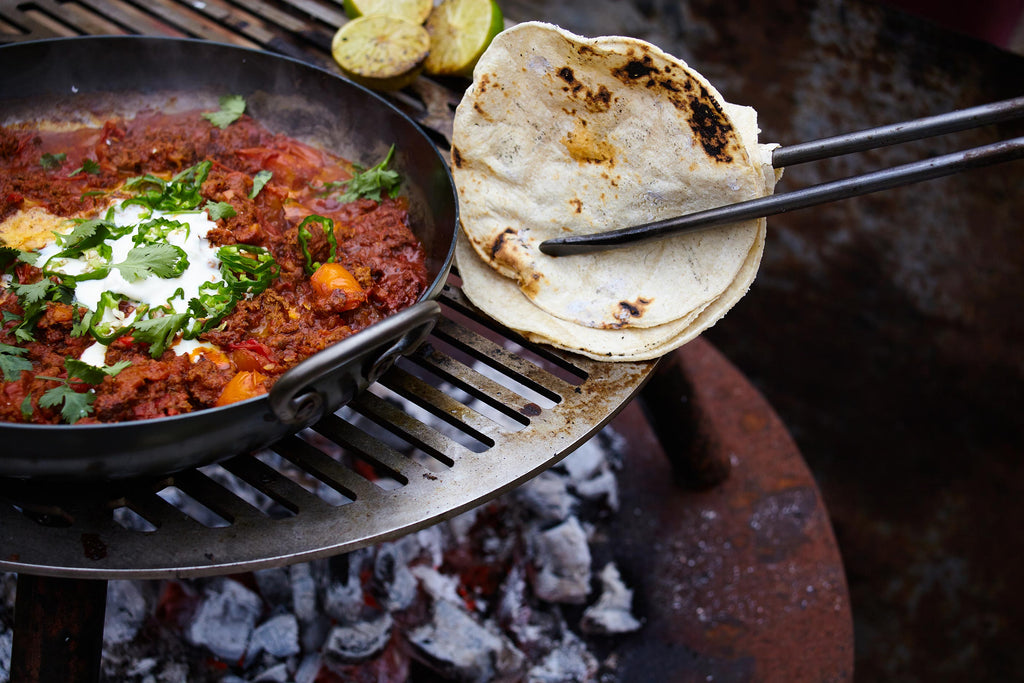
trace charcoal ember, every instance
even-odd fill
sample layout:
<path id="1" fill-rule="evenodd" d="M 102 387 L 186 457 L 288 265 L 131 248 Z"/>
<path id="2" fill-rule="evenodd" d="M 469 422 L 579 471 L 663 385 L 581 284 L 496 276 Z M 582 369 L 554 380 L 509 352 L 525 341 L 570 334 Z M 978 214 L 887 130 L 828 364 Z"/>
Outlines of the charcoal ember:
<path id="1" fill-rule="evenodd" d="M 262 651 L 275 658 L 283 659 L 300 653 L 298 621 L 293 614 L 279 614 L 268 619 L 255 628 L 251 637 L 247 654 L 247 661 L 252 662 Z"/>
<path id="2" fill-rule="evenodd" d="M 616 464 L 611 456 L 612 452 L 608 447 L 608 442 L 618 437 L 610 429 L 606 429 L 593 439 L 582 446 L 571 454 L 560 464 L 559 469 L 564 469 L 568 479 L 567 486 L 578 498 L 592 503 L 604 505 L 608 510 L 615 511 L 619 510 L 619 500 L 618 481 L 614 471 Z"/>
<path id="3" fill-rule="evenodd" d="M 107 596 L 104 620 L 103 642 L 106 646 L 129 642 L 137 636 L 149 614 L 152 602 L 139 582 L 131 581 L 109 581 L 107 588 Z"/>
<path id="4" fill-rule="evenodd" d="M 279 663 L 264 670 L 250 679 L 251 683 L 288 683 L 291 678 L 286 663 Z"/>
<path id="5" fill-rule="evenodd" d="M 291 607 L 300 627 L 300 644 L 305 651 L 314 651 L 323 644 L 329 625 L 327 619 L 320 608 L 319 591 L 319 577 L 327 575 L 323 567 L 315 562 L 292 565 L 289 569 L 292 592 Z"/>
<path id="6" fill-rule="evenodd" d="M 537 568 L 533 580 L 534 593 L 542 599 L 553 603 L 584 604 L 590 591 L 591 571 L 591 555 L 585 531 L 577 518 L 573 516 L 564 522 L 538 534 L 534 541 L 534 562 Z"/>
<path id="7" fill-rule="evenodd" d="M 584 611 L 580 625 L 581 630 L 585 633 L 603 635 L 609 635 L 633 632 L 641 628 L 641 623 L 632 614 L 632 602 L 633 592 L 623 582 L 618 570 L 613 563 L 607 563 L 599 575 L 603 589 L 597 601 Z"/>
<path id="8" fill-rule="evenodd" d="M 409 631 L 407 637 L 422 661 L 443 676 L 461 683 L 471 683 L 500 680 L 513 680 L 521 674 L 525 658 L 509 639 L 493 631 L 477 621 L 468 613 L 450 601 L 443 600 L 434 602 L 431 621 Z"/>
<path id="9" fill-rule="evenodd" d="M 381 606 L 390 611 L 402 610 L 410 606 L 417 594 L 417 582 L 407 564 L 408 560 L 402 550 L 402 546 L 391 542 L 380 545 L 374 559 L 373 572 L 373 583 L 374 593 Z"/>
<path id="10" fill-rule="evenodd" d="M 413 679 L 410 675 L 410 660 L 406 647 L 398 646 L 398 639 L 394 638 L 380 655 L 360 664 L 342 664 L 329 658 L 324 658 L 312 678 L 296 675 L 294 683 L 406 683 Z"/>
<path id="11" fill-rule="evenodd" d="M 225 662 L 237 662 L 244 655 L 257 620 L 264 607 L 260 596 L 232 579 L 222 579 L 210 583 L 188 631 L 188 640 L 195 645 L 204 647 Z"/>
<path id="12" fill-rule="evenodd" d="M 456 603 L 460 601 L 458 590 L 459 583 L 457 577 L 444 574 L 432 567 L 422 566 L 414 566 L 411 570 L 426 594 L 436 601 L 445 600 Z"/>
<path id="13" fill-rule="evenodd" d="M 539 520 L 544 523 L 556 523 L 564 521 L 571 513 L 575 504 L 575 499 L 569 492 L 566 478 L 550 470 L 542 473 L 519 488 L 515 493 L 517 500 L 521 503 Z"/>
<path id="14" fill-rule="evenodd" d="M 529 670 L 525 679 L 526 683 L 588 683 L 598 680 L 599 662 L 589 651 L 585 643 L 571 631 L 566 630 L 561 642 L 548 653 L 540 663 Z"/>
<path id="15" fill-rule="evenodd" d="M 285 604 L 290 601 L 292 589 L 288 568 L 284 567 L 255 570 L 252 574 L 260 594 L 267 603 L 272 605 Z"/>
<path id="16" fill-rule="evenodd" d="M 374 618 L 367 619 L 348 625 L 336 626 L 330 630 L 323 649 L 325 655 L 336 662 L 345 663 L 358 663 L 368 660 L 383 651 L 391 638 L 394 620 L 388 612 L 382 612 Z"/>
<path id="17" fill-rule="evenodd" d="M 494 617 L 501 626 L 514 640 L 518 648 L 526 654 L 530 661 L 539 661 L 540 657 L 548 652 L 561 638 L 566 626 L 558 607 L 539 603 L 530 592 L 526 570 L 521 564 L 512 565 L 500 588 Z"/>

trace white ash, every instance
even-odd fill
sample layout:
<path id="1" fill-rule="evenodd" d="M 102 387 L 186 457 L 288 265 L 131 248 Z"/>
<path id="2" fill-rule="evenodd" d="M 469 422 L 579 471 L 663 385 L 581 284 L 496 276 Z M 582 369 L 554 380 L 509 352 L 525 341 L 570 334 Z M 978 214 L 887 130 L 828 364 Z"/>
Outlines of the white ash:
<path id="1" fill-rule="evenodd" d="M 533 583 L 534 591 L 540 599 L 556 603 L 583 604 L 590 591 L 591 569 L 591 556 L 586 533 L 577 518 L 573 516 L 557 526 L 540 533 L 535 538 L 533 548 L 537 570 Z"/>
<path id="2" fill-rule="evenodd" d="M 402 672 L 420 672 L 430 680 L 504 680 L 543 683 L 615 681 L 614 667 L 593 654 L 618 634 L 642 627 L 632 612 L 632 594 L 611 564 L 593 577 L 590 544 L 603 537 L 602 527 L 618 508 L 617 470 L 621 467 L 617 436 L 608 428 L 563 461 L 510 494 L 447 521 L 398 539 L 333 558 L 255 571 L 245 575 L 212 579 L 110 582 L 101 680 L 131 683 L 256 683 L 333 681 L 363 670 L 375 680 L 404 680 Z M 9 678 L 15 575 L 0 575 L 0 683 Z M 223 476 L 223 485 L 232 489 L 231 477 Z"/>
<path id="3" fill-rule="evenodd" d="M 188 639 L 192 644 L 204 647 L 225 661 L 236 661 L 241 659 L 245 653 L 257 620 L 264 607 L 261 599 L 257 594 L 231 579 L 222 579 L 209 585 L 188 633 Z"/>
<path id="4" fill-rule="evenodd" d="M 431 621 L 409 632 L 408 639 L 425 657 L 428 661 L 432 661 L 442 674 L 453 680 L 468 683 L 481 683 L 516 676 L 522 667 L 525 658 L 509 639 L 495 632 L 494 628 L 478 621 L 458 606 L 446 600 L 434 602 Z"/>
<path id="5" fill-rule="evenodd" d="M 641 623 L 632 615 L 632 606 L 633 592 L 623 582 L 617 568 L 611 563 L 607 563 L 600 573 L 602 591 L 597 602 L 585 609 L 580 626 L 585 633 L 608 635 L 634 632 L 640 629 Z"/>
<path id="6" fill-rule="evenodd" d="M 109 581 L 107 589 L 107 604 L 105 615 L 103 638 L 104 645 L 110 645 L 129 642 L 135 638 L 149 614 L 151 605 L 144 592 L 145 586 L 139 582 L 125 581 Z"/>
<path id="7" fill-rule="evenodd" d="M 333 627 L 323 648 L 326 656 L 342 663 L 357 663 L 362 662 L 380 653 L 388 643 L 391 637 L 394 621 L 389 613 L 384 612 L 371 619 L 366 619 L 351 625 Z"/>
<path id="8" fill-rule="evenodd" d="M 582 640 L 570 631 L 567 631 L 561 643 L 550 651 L 540 664 L 530 669 L 526 678 L 527 683 L 575 683 L 579 681 L 596 681 L 599 673 L 599 664 Z"/>
<path id="9" fill-rule="evenodd" d="M 264 652 L 274 658 L 282 659 L 301 653 L 301 648 L 299 642 L 299 626 L 298 621 L 294 614 L 285 613 L 270 618 L 257 626 L 253 632 L 246 655 L 247 661 L 254 661 L 256 656 Z"/>

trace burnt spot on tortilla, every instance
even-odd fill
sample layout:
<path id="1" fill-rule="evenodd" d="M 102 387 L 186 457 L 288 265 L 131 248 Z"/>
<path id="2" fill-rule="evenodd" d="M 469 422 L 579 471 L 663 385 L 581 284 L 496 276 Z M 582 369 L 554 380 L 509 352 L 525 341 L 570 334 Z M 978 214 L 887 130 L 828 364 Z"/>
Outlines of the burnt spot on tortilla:
<path id="1" fill-rule="evenodd" d="M 615 317 L 620 321 L 622 325 L 627 325 L 633 319 L 637 319 L 642 317 L 653 300 L 645 297 L 638 297 L 635 301 L 631 302 L 627 301 L 621 301 L 618 303 L 619 309 Z"/>
<path id="2" fill-rule="evenodd" d="M 724 163 L 733 162 L 733 154 L 738 142 L 736 134 L 717 101 L 716 102 L 702 85 L 697 94 L 688 99 L 689 114 L 688 121 L 691 129 L 708 156 L 717 161 Z"/>
<path id="3" fill-rule="evenodd" d="M 582 201 L 578 198 L 574 198 L 570 200 L 569 199 L 569 203 L 572 207 L 574 213 L 579 214 L 582 212 Z"/>
<path id="4" fill-rule="evenodd" d="M 516 232 L 512 227 L 508 227 L 496 236 L 489 249 L 492 260 L 499 261 L 499 255 L 506 250 L 506 244 L 509 239 L 515 237 Z"/>
<path id="5" fill-rule="evenodd" d="M 563 91 L 582 102 L 585 108 L 589 111 L 595 113 L 607 112 L 611 107 L 613 96 L 610 90 L 605 85 L 599 85 L 596 91 L 590 89 L 576 77 L 574 72 L 569 66 L 564 66 L 556 71 L 559 79 L 563 81 L 566 85 L 562 87 Z"/>
<path id="6" fill-rule="evenodd" d="M 528 296 L 533 298 L 542 290 L 545 279 L 542 274 L 535 271 L 530 273 L 526 279 L 520 281 L 520 289 Z"/>
<path id="7" fill-rule="evenodd" d="M 486 91 L 491 82 L 490 78 L 490 74 L 482 74 L 476 84 L 477 91 L 482 94 Z"/>
<path id="8" fill-rule="evenodd" d="M 704 84 L 682 69 L 673 69 L 671 65 L 660 70 L 649 54 L 637 54 L 630 50 L 623 62 L 611 69 L 611 74 L 627 86 L 659 89 L 668 102 L 684 115 L 698 143 L 710 158 L 719 163 L 731 163 L 738 156 L 743 156 L 743 151 L 739 138 L 717 99 L 708 90 Z"/>
<path id="9" fill-rule="evenodd" d="M 623 65 L 612 69 L 610 74 L 624 83 L 629 84 L 644 79 L 650 79 L 653 75 L 658 73 L 659 69 L 654 65 L 650 55 L 645 54 L 640 58 L 631 58 Z"/>
<path id="10" fill-rule="evenodd" d="M 463 158 L 461 153 L 457 147 L 453 146 L 451 150 L 451 156 L 453 165 L 457 168 L 462 168 L 463 164 Z"/>

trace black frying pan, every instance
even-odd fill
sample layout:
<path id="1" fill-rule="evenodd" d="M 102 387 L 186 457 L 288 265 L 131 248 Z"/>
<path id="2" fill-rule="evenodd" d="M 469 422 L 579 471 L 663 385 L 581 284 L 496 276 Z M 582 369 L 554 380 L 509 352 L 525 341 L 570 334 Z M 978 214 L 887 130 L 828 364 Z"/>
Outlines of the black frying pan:
<path id="1" fill-rule="evenodd" d="M 431 330 L 441 310 L 433 298 L 439 293 L 450 269 L 458 211 L 454 188 L 445 160 L 414 122 L 371 91 L 311 65 L 263 52 L 202 41 L 150 37 L 118 36 L 35 41 L 0 47 L 0 124 L 26 120 L 132 114 L 144 108 L 216 110 L 219 96 L 238 93 L 246 98 L 247 112 L 271 129 L 326 148 L 346 158 L 373 164 L 395 143 L 397 152 L 391 165 L 404 175 L 403 193 L 409 197 L 411 226 L 426 248 L 431 284 L 417 304 L 311 357 L 281 377 L 269 395 L 226 406 L 173 417 L 105 425 L 28 425 L 0 423 L 0 476 L 41 480 L 110 479 L 163 474 L 208 463 L 264 446 L 333 412 L 378 378 L 399 355 L 413 350 Z"/>

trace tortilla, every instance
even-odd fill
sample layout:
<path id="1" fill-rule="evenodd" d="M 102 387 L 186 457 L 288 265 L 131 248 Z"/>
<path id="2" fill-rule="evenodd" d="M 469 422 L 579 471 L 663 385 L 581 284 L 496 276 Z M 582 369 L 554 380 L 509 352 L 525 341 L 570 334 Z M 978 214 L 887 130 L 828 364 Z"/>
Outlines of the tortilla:
<path id="1" fill-rule="evenodd" d="M 751 255 L 765 239 L 763 219 L 605 252 L 567 257 L 550 257 L 539 252 L 538 245 L 547 238 L 611 230 L 762 196 L 770 192 L 762 148 L 756 144 L 756 117 L 750 109 L 729 106 L 713 86 L 684 63 L 643 41 L 624 37 L 582 38 L 550 24 L 527 22 L 505 31 L 496 38 L 476 66 L 474 80 L 456 111 L 452 144 L 452 169 L 459 195 L 462 228 L 480 260 L 512 281 L 533 306 L 574 326 L 616 331 L 672 326 L 659 332 L 689 326 L 716 302 L 731 299 Z M 753 144 L 744 139 L 743 126 L 750 127 Z M 546 337 L 572 345 L 555 333 Z"/>

